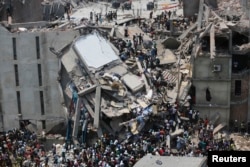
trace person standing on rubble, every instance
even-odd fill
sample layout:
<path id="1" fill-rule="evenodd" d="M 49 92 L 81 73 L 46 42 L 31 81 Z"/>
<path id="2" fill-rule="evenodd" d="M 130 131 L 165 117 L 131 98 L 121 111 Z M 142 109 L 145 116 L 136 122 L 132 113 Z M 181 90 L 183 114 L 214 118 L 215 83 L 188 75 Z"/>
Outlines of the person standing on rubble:
<path id="1" fill-rule="evenodd" d="M 127 41 L 127 46 L 126 46 L 128 49 L 129 51 L 131 48 L 132 44 L 130 40 Z"/>
<path id="2" fill-rule="evenodd" d="M 138 37 L 138 42 L 140 46 L 143 42 L 143 35 L 140 33 Z"/>
<path id="3" fill-rule="evenodd" d="M 102 23 L 102 14 L 100 12 L 99 17 L 99 21 L 101 25 Z"/>
<path id="4" fill-rule="evenodd" d="M 70 7 L 71 9 L 70 3 L 66 3 L 65 8 L 64 6 L 65 12 L 67 15 L 67 19 L 70 20 L 70 11 L 71 13 L 70 9 L 71 11 Z"/>
<path id="5" fill-rule="evenodd" d="M 153 17 L 153 11 L 151 11 L 149 17 L 149 19 L 152 19 Z"/>
<path id="6" fill-rule="evenodd" d="M 121 8 L 122 8 L 122 12 L 124 12 L 124 5 L 122 5 Z"/>
<path id="7" fill-rule="evenodd" d="M 124 30 L 124 37 L 128 37 L 128 27 L 125 23 Z"/>
<path id="8" fill-rule="evenodd" d="M 168 12 L 168 17 L 170 20 L 171 16 L 172 13 L 170 9 Z"/>
<path id="9" fill-rule="evenodd" d="M 97 15 L 96 13 L 95 18 L 96 25 L 98 25 L 98 19 L 99 21 L 98 17 L 98 13 Z"/>
<path id="10" fill-rule="evenodd" d="M 109 11 L 109 16 L 111 21 L 113 21 L 113 12 L 111 11 Z"/>
<path id="11" fill-rule="evenodd" d="M 138 40 L 137 39 L 137 35 L 133 35 L 133 39 L 134 49 L 137 50 Z"/>
<path id="12" fill-rule="evenodd" d="M 153 46 L 151 50 L 151 55 L 154 59 L 157 55 L 157 48 Z"/>
<path id="13" fill-rule="evenodd" d="M 94 20 L 93 19 L 93 12 L 91 10 L 90 15 L 90 21 Z"/>

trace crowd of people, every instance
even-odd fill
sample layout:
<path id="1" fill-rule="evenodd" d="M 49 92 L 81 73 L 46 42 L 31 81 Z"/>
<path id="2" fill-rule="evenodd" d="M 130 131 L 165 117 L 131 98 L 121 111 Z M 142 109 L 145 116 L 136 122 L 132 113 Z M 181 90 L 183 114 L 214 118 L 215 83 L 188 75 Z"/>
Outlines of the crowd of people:
<path id="1" fill-rule="evenodd" d="M 189 18 L 180 16 L 177 16 L 176 11 L 171 12 L 170 10 L 168 11 L 164 11 L 159 15 L 155 18 L 155 23 L 157 24 L 157 28 L 159 29 L 163 29 L 170 30 L 170 21 L 172 21 L 173 27 L 173 31 L 182 31 L 186 29 L 187 29 L 188 26 L 190 26 L 191 22 Z"/>
<path id="2" fill-rule="evenodd" d="M 8 167 L 15 166 L 13 167 L 30 166 L 35 166 L 40 167 L 40 163 L 44 160 L 44 164 L 48 163 L 48 158 L 46 155 L 46 153 L 44 145 L 39 141 L 35 132 L 30 131 L 24 127 L 23 128 L 10 130 L 7 132 L 3 132 L 0 136 L 0 166 L 3 167 Z"/>
<path id="3" fill-rule="evenodd" d="M 166 105 L 167 111 L 159 115 L 150 115 L 148 122 L 148 127 L 143 128 L 143 130 L 136 134 L 132 135 L 128 126 L 126 130 L 127 134 L 127 138 L 122 140 L 118 135 L 106 134 L 99 138 L 92 144 L 74 145 L 67 146 L 64 144 L 59 147 L 53 144 L 50 150 L 46 150 L 42 141 L 38 139 L 36 133 L 30 131 L 24 127 L 19 129 L 14 129 L 2 134 L 0 140 L 0 166 L 21 166 L 28 167 L 33 166 L 37 167 L 48 166 L 82 167 L 86 166 L 91 167 L 131 167 L 146 154 L 150 154 L 158 156 L 206 156 L 208 151 L 215 150 L 235 150 L 235 145 L 233 139 L 219 138 L 214 139 L 213 132 L 213 125 L 207 118 L 203 119 L 199 117 L 198 111 L 193 110 L 192 115 L 189 109 L 184 113 L 185 119 L 183 120 L 181 115 L 178 111 L 178 105 L 170 105 L 168 102 Z M 183 130 L 182 133 L 177 133 L 175 137 L 172 134 L 179 129 Z M 195 137 L 198 142 L 193 141 Z M 133 117 L 137 117 L 136 113 Z"/>
<path id="4" fill-rule="evenodd" d="M 28 130 L 25 125 L 19 129 L 15 129 L 5 132 L 0 135 L 0 166 L 21 166 L 28 167 L 32 166 L 39 167 L 52 167 L 50 166 L 60 167 L 131 167 L 146 154 L 151 154 L 157 156 L 206 156 L 209 150 L 236 150 L 234 140 L 221 137 L 214 139 L 214 126 L 208 118 L 200 118 L 199 111 L 193 110 L 192 107 L 184 111 L 176 104 L 164 103 L 162 104 L 164 111 L 157 115 L 149 115 L 147 122 L 149 126 L 142 129 L 139 133 L 135 134 L 131 133 L 129 126 L 126 126 L 127 139 L 121 139 L 118 135 L 106 134 L 96 140 L 94 144 L 70 145 L 63 144 L 58 147 L 53 143 L 51 149 L 46 150 L 42 141 L 38 139 L 37 134 Z M 131 57 L 137 57 L 140 62 L 145 66 L 144 69 L 159 67 L 160 61 L 157 57 L 158 55 L 156 42 L 153 40 L 146 52 L 142 52 L 142 46 L 144 41 L 142 33 L 133 35 L 132 40 L 117 39 L 113 42 L 120 52 L 120 58 L 124 61 Z M 172 12 L 165 11 L 155 19 L 159 27 L 165 27 L 169 30 L 170 22 L 169 22 Z M 153 26 L 144 22 L 139 25 L 145 33 L 153 31 Z M 90 12 L 90 20 L 97 23 L 102 21 L 101 15 Z M 106 18 L 109 22 L 117 18 L 117 12 L 110 12 L 106 14 Z M 152 82 L 155 87 L 160 87 L 159 78 L 161 78 L 161 72 L 154 79 L 152 76 Z M 189 24 L 189 19 L 183 19 L 175 24 L 182 24 L 185 30 Z M 141 111 L 131 113 L 132 117 L 136 119 Z M 180 129 L 180 133 L 173 134 Z M 128 32 L 124 32 L 126 38 Z M 152 18 L 152 12 L 149 17 Z"/>

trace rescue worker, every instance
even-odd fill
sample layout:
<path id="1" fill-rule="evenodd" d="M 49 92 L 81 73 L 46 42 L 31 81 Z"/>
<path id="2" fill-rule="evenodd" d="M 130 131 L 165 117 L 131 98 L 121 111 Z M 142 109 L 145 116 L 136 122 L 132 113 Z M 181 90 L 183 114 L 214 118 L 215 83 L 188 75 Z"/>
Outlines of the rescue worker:
<path id="1" fill-rule="evenodd" d="M 128 37 L 128 29 L 127 25 L 125 25 L 124 30 L 124 37 Z"/>

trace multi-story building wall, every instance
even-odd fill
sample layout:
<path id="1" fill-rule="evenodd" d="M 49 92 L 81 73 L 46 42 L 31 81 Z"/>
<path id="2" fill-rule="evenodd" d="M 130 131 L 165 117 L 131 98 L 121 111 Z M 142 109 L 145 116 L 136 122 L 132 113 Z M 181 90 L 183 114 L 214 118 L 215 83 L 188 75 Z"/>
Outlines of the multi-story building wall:
<path id="1" fill-rule="evenodd" d="M 250 62 L 249 31 L 247 29 L 249 20 L 239 21 L 237 25 L 228 27 L 226 26 L 220 26 L 229 20 L 222 21 L 221 17 L 220 23 L 216 24 L 216 29 L 221 33 L 215 33 L 214 43 L 215 45 L 215 54 L 213 59 L 211 55 L 211 34 L 206 34 L 210 36 L 199 39 L 203 47 L 194 60 L 193 77 L 193 84 L 196 93 L 195 95 L 196 99 L 195 108 L 201 111 L 201 115 L 210 117 L 214 119 L 213 115 L 216 114 L 220 115 L 221 122 L 234 123 L 236 119 L 238 123 L 243 122 L 250 122 L 250 113 L 249 115 L 250 107 L 250 81 L 249 76 Z M 246 14 L 247 12 L 248 14 L 247 1 L 240 1 Z M 205 20 L 207 11 L 203 15 L 203 21 Z M 220 18 L 219 16 L 214 14 L 214 17 Z M 209 22 L 205 25 L 208 26 Z"/>
<path id="2" fill-rule="evenodd" d="M 250 114 L 248 114 L 248 111 L 250 111 L 250 88 L 249 90 L 250 84 L 249 86 L 250 80 L 250 70 L 249 72 L 250 66 L 250 59 L 248 43 L 248 37 L 244 35 L 237 32 L 234 32 L 232 41 L 233 45 L 232 56 L 232 80 L 231 87 L 231 108 L 230 113 L 231 117 L 230 121 L 238 120 L 238 122 L 242 122 L 243 121 L 245 122 L 250 120 Z"/>
<path id="3" fill-rule="evenodd" d="M 200 53 L 194 60 L 193 77 L 193 85 L 195 88 L 195 109 L 199 110 L 203 118 L 207 117 L 214 120 L 218 114 L 220 118 L 220 122 L 225 122 L 229 124 L 230 114 L 231 76 L 232 56 L 230 51 L 232 47 L 231 38 L 231 32 L 229 29 L 227 33 L 215 34 L 215 42 L 216 54 L 214 58 L 211 58 L 210 47 L 210 37 L 206 36 L 203 38 L 201 40 L 202 45 Z"/>
<path id="4" fill-rule="evenodd" d="M 60 85 L 58 73 L 60 69 L 59 59 L 48 49 L 51 47 L 58 49 L 62 48 L 66 44 L 70 43 L 74 38 L 76 33 L 74 30 L 64 31 L 60 31 L 38 30 L 34 32 L 30 31 L 23 32 L 17 31 L 11 32 L 1 26 L 0 29 L 0 44 L 1 48 L 0 57 L 0 125 L 0 131 L 11 129 L 15 127 L 19 127 L 21 121 L 28 120 L 39 130 L 43 129 L 50 130 L 55 125 L 61 122 L 65 121 L 65 113 L 63 109 L 63 96 L 60 90 Z"/>

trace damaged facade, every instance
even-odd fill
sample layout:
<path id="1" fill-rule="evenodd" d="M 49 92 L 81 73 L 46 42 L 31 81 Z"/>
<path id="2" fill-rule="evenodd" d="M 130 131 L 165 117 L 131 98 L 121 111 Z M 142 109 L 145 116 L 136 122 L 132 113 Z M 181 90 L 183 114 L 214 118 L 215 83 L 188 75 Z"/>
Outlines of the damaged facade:
<path id="1" fill-rule="evenodd" d="M 103 25 L 102 20 L 90 21 L 89 16 L 92 9 L 84 11 L 80 9 L 73 13 L 70 19 L 37 22 L 31 23 L 9 23 L 4 22 L 0 28 L 1 39 L 0 44 L 3 48 L 0 59 L 0 77 L 1 81 L 0 92 L 0 121 L 1 131 L 10 129 L 19 126 L 19 123 L 28 120 L 39 131 L 44 129 L 48 131 L 61 122 L 67 125 L 67 130 L 72 129 L 73 139 L 79 139 L 80 135 L 85 142 L 84 133 L 90 129 L 96 132 L 99 137 L 106 133 L 118 135 L 123 139 L 130 135 L 137 135 L 152 118 L 167 114 L 168 105 L 173 106 L 173 110 L 178 113 L 177 124 L 186 119 L 188 111 L 192 109 L 199 110 L 202 117 L 208 117 L 212 120 L 224 122 L 229 125 L 230 120 L 249 121 L 248 108 L 250 104 L 249 99 L 249 69 L 248 57 L 249 51 L 247 34 L 237 30 L 238 22 L 222 13 L 218 14 L 210 8 L 214 1 L 205 3 L 204 0 L 200 0 L 198 6 L 198 13 L 192 22 L 187 20 L 180 24 L 181 17 L 174 13 L 169 15 L 169 21 L 163 32 L 160 28 L 164 26 L 156 20 L 157 16 L 162 17 L 160 12 L 154 12 L 154 18 L 148 19 L 150 12 L 145 10 L 142 16 L 139 10 L 127 14 L 119 13 L 116 23 L 108 18 Z M 143 34 L 144 43 L 140 43 L 131 57 L 125 54 L 132 52 L 127 45 L 139 34 Z M 103 17 L 106 9 L 100 7 L 94 13 Z M 177 131 L 170 134 L 174 136 L 182 132 Z M 124 33 L 124 29 L 128 29 L 128 37 Z M 145 41 L 148 41 L 149 47 L 146 47 Z M 73 2 L 72 8 L 77 5 Z M 153 29 L 155 33 L 151 33 Z"/>
<path id="2" fill-rule="evenodd" d="M 203 116 L 207 116 L 211 118 L 215 118 L 220 115 L 220 121 L 224 120 L 227 124 L 231 124 L 235 120 L 246 122 L 249 121 L 249 75 L 248 71 L 249 67 L 248 34 L 241 30 L 245 26 L 239 27 L 244 22 L 245 24 L 245 14 L 240 11 L 241 5 L 244 5 L 235 1 L 228 4 L 225 2 L 220 2 L 218 10 L 213 11 L 205 4 L 199 9 L 198 26 L 199 24 L 198 31 L 202 31 L 197 37 L 195 46 L 193 72 L 193 92 L 195 95 L 195 108 L 201 111 Z M 223 8 L 231 9 L 232 12 L 223 11 Z M 199 17 L 201 18 L 199 23 Z"/>

